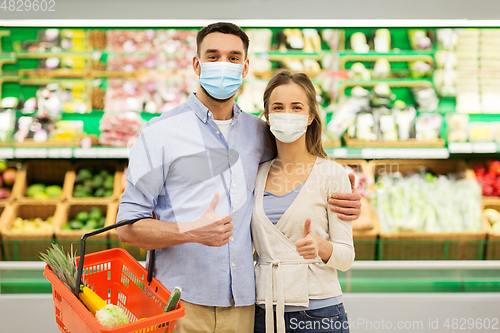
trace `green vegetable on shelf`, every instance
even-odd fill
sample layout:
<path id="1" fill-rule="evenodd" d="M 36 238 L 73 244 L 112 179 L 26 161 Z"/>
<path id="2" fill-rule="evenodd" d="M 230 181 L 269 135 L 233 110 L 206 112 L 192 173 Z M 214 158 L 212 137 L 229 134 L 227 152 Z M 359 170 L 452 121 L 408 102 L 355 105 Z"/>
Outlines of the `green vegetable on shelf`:
<path id="1" fill-rule="evenodd" d="M 46 193 L 52 198 L 57 198 L 62 196 L 62 190 L 60 186 L 54 185 L 52 186 L 47 186 L 45 189 L 45 193 Z"/>
<path id="2" fill-rule="evenodd" d="M 113 195 L 114 183 L 114 175 L 107 170 L 99 167 L 93 168 L 83 168 L 78 171 L 75 181 L 75 184 L 73 192 L 73 197 L 81 198 L 90 197 L 102 198 L 103 197 L 109 197 Z"/>
<path id="3" fill-rule="evenodd" d="M 403 177 L 399 174 L 379 176 L 377 180 L 376 189 L 371 202 L 373 208 L 379 216 L 382 232 L 404 232 L 417 231 L 434 233 L 443 232 L 453 232 L 474 231 L 482 229 L 481 216 L 481 189 L 477 182 L 470 180 L 457 178 L 456 176 L 435 176 L 429 173 L 415 174 Z"/>
<path id="4" fill-rule="evenodd" d="M 45 185 L 43 184 L 33 184 L 29 186 L 26 191 L 26 196 L 31 197 L 32 197 L 37 193 L 41 193 L 45 191 Z"/>
<path id="5" fill-rule="evenodd" d="M 84 211 L 81 211 L 83 212 L 79 212 L 76 216 L 76 219 L 81 222 L 85 223 L 89 218 L 89 213 Z"/>
<path id="6" fill-rule="evenodd" d="M 66 225 L 60 228 L 63 230 L 87 230 L 85 231 L 98 229 L 104 227 L 106 220 L 105 216 L 104 216 L 102 210 L 94 206 L 90 208 L 90 212 L 82 211 L 76 214 L 75 218 L 70 219 Z"/>
<path id="7" fill-rule="evenodd" d="M 102 217 L 102 213 L 100 209 L 96 207 L 93 207 L 90 212 L 89 217 L 91 219 L 98 220 Z"/>
<path id="8" fill-rule="evenodd" d="M 85 223 L 76 219 L 72 219 L 68 224 L 71 228 L 73 230 L 78 230 L 83 228 L 84 224 Z"/>

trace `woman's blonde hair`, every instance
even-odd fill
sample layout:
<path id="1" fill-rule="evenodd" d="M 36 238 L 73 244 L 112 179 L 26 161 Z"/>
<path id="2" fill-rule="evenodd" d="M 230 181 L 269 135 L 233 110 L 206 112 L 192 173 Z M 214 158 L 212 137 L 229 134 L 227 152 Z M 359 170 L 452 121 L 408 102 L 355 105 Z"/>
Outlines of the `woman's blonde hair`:
<path id="1" fill-rule="evenodd" d="M 316 91 L 311 81 L 307 75 L 302 73 L 293 74 L 288 71 L 282 71 L 274 76 L 269 82 L 266 87 L 263 98 L 264 102 L 264 114 L 268 120 L 269 110 L 269 102 L 270 96 L 274 89 L 282 85 L 290 84 L 292 82 L 302 87 L 307 95 L 310 114 L 314 114 L 314 119 L 307 129 L 306 136 L 306 147 L 309 153 L 320 158 L 328 158 L 322 144 L 322 122 L 318 103 L 316 99 Z M 276 140 L 268 128 L 267 132 L 268 136 L 268 144 L 272 152 L 276 155 Z"/>

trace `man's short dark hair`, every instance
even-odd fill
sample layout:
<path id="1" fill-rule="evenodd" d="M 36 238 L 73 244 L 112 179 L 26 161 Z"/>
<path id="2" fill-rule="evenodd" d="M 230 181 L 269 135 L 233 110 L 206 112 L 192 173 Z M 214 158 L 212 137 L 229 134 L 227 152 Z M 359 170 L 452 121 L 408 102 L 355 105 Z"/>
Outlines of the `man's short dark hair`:
<path id="1" fill-rule="evenodd" d="M 208 34 L 217 32 L 225 34 L 229 34 L 237 36 L 242 40 L 244 46 L 245 54 L 245 58 L 248 53 L 249 43 L 249 39 L 245 32 L 238 26 L 232 23 L 226 22 L 218 22 L 206 26 L 199 31 L 197 35 L 197 51 L 199 56 L 200 48 L 201 44 L 203 40 Z"/>

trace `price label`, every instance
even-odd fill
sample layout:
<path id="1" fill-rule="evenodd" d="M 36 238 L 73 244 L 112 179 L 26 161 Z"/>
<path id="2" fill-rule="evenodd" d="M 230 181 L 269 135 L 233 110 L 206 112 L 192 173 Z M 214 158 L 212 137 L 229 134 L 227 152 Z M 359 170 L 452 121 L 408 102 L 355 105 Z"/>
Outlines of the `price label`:
<path id="1" fill-rule="evenodd" d="M 481 143 L 474 143 L 473 146 L 473 152 L 476 153 L 493 153 L 497 152 L 497 146 L 495 142 L 483 142 Z"/>
<path id="2" fill-rule="evenodd" d="M 48 152 L 47 148 L 16 148 L 15 151 L 15 157 L 18 158 L 47 158 L 48 154 Z"/>
<path id="3" fill-rule="evenodd" d="M 77 158 L 95 158 L 99 157 L 97 155 L 98 149 L 96 148 L 75 148 L 73 152 L 74 157 Z"/>
<path id="4" fill-rule="evenodd" d="M 48 157 L 51 158 L 71 158 L 73 155 L 73 149 L 71 148 L 49 148 L 48 151 Z"/>
<path id="5" fill-rule="evenodd" d="M 452 153 L 472 153 L 473 151 L 473 147 L 471 143 L 467 142 L 450 142 L 448 146 L 449 152 Z"/>
<path id="6" fill-rule="evenodd" d="M 365 159 L 415 159 L 426 158 L 445 159 L 449 157 L 449 153 L 448 149 L 444 148 L 366 148 L 361 150 L 361 157 Z"/>
<path id="7" fill-rule="evenodd" d="M 0 158 L 3 159 L 9 159 L 14 158 L 14 149 L 12 148 L 1 148 L 0 151 Z"/>
<path id="8" fill-rule="evenodd" d="M 348 153 L 347 149 L 343 148 L 333 148 L 333 152 L 332 154 L 333 158 L 347 158 L 348 154 Z M 128 153 L 126 149 L 125 148 L 125 153 L 124 151 L 125 157 L 128 157 Z"/>

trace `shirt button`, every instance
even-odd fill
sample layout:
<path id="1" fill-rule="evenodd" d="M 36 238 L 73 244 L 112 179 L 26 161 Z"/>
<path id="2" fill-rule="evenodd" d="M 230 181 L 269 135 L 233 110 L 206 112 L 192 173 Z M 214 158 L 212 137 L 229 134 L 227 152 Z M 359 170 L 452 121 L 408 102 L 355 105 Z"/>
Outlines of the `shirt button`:
<path id="1" fill-rule="evenodd" d="M 218 134 L 220 134 L 220 131 L 215 132 Z"/>
<path id="2" fill-rule="evenodd" d="M 233 263 L 230 265 L 233 267 L 236 265 Z"/>
<path id="3" fill-rule="evenodd" d="M 232 186 L 235 187 L 236 187 L 235 183 L 233 183 Z"/>
<path id="4" fill-rule="evenodd" d="M 229 238 L 232 240 L 230 241 L 234 241 L 233 237 Z"/>
<path id="5" fill-rule="evenodd" d="M 209 112 L 208 115 L 210 118 L 212 116 L 211 112 Z"/>
<path id="6" fill-rule="evenodd" d="M 203 121 L 206 122 L 206 118 L 203 118 Z"/>
<path id="7" fill-rule="evenodd" d="M 232 211 L 233 215 L 235 212 L 234 208 Z"/>

